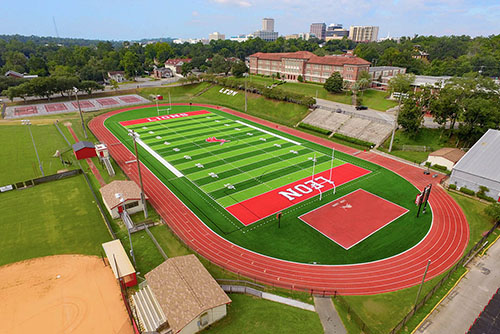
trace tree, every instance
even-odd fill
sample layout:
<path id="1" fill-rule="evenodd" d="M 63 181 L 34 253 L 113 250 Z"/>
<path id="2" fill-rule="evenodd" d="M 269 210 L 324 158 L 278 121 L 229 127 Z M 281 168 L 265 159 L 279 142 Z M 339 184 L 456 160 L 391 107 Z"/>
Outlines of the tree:
<path id="1" fill-rule="evenodd" d="M 243 77 L 243 74 L 248 72 L 248 68 L 244 62 L 242 61 L 236 61 L 238 62 L 234 62 L 231 69 L 232 74 L 236 77 L 239 78 Z"/>
<path id="2" fill-rule="evenodd" d="M 498 203 L 492 203 L 484 209 L 484 212 L 489 216 L 496 222 L 500 220 L 500 204 Z"/>
<path id="3" fill-rule="evenodd" d="M 104 90 L 104 86 L 97 83 L 98 82 L 88 80 L 84 80 L 79 83 L 77 88 L 84 91 L 89 95 L 91 95 L 93 91 L 98 90 Z"/>
<path id="4" fill-rule="evenodd" d="M 110 84 L 113 90 L 116 90 L 114 91 L 118 90 L 119 86 L 117 81 L 112 79 L 111 81 L 110 79 Z"/>
<path id="5" fill-rule="evenodd" d="M 415 75 L 413 74 L 406 74 L 400 73 L 395 76 L 389 80 L 389 83 L 388 90 L 392 93 L 396 92 L 401 93 L 407 93 L 411 90 L 411 86 L 415 80 Z"/>
<path id="6" fill-rule="evenodd" d="M 231 68 L 231 65 L 225 59 L 225 58 L 218 54 L 217 54 L 212 58 L 211 71 L 213 73 L 224 73 L 227 75 Z"/>
<path id="7" fill-rule="evenodd" d="M 418 133 L 423 122 L 425 112 L 428 111 L 432 97 L 431 87 L 425 86 L 420 91 L 408 93 L 408 97 L 404 98 L 403 105 L 399 112 L 397 121 L 399 125 L 401 125 L 403 129 L 411 138 L 415 138 Z"/>
<path id="8" fill-rule="evenodd" d="M 191 63 L 190 62 L 186 62 L 182 64 L 181 69 L 181 74 L 185 77 L 191 72 L 193 68 Z"/>
<path id="9" fill-rule="evenodd" d="M 334 72 L 325 82 L 324 87 L 328 92 L 337 93 L 338 93 L 342 92 L 343 84 L 344 80 L 339 72 Z"/>
<path id="10" fill-rule="evenodd" d="M 125 74 L 126 77 L 132 79 L 136 77 L 137 75 L 141 70 L 141 64 L 139 60 L 139 58 L 137 54 L 129 50 L 125 54 L 122 59 L 120 63 L 123 68 L 124 68 Z"/>
<path id="11" fill-rule="evenodd" d="M 363 90 L 371 86 L 372 78 L 368 71 L 361 71 L 359 74 L 358 78 L 357 82 L 358 80 L 360 90 Z"/>

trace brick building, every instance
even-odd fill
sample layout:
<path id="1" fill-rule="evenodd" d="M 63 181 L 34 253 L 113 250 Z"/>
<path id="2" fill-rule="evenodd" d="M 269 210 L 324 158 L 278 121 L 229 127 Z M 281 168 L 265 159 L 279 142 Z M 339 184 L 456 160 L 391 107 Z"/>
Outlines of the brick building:
<path id="1" fill-rule="evenodd" d="M 283 80 L 297 81 L 299 74 L 307 81 L 324 83 L 334 72 L 339 72 L 345 80 L 352 82 L 356 81 L 359 77 L 360 72 L 369 70 L 371 63 L 350 53 L 342 55 L 334 55 L 321 57 L 307 51 L 299 51 L 291 53 L 265 53 L 259 52 L 250 56 L 250 74 L 272 75 L 278 73 Z"/>

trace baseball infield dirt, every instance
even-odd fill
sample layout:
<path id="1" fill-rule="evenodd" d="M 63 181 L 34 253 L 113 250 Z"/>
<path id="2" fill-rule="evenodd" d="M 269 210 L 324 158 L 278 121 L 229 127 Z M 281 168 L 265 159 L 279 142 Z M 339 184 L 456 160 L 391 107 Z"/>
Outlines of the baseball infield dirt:
<path id="1" fill-rule="evenodd" d="M 76 255 L 58 255 L 24 261 L 0 267 L 0 333 L 105 333 L 134 334 L 122 300 L 119 286 L 109 266 L 105 267 L 101 259 L 97 257 Z"/>

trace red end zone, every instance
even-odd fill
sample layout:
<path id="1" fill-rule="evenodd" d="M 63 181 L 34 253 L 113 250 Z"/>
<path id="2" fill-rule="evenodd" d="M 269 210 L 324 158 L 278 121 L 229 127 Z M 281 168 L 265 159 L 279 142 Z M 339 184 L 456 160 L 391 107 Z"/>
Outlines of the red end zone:
<path id="1" fill-rule="evenodd" d="M 299 217 L 303 221 L 347 250 L 367 238 L 374 233 L 398 218 L 405 214 L 408 210 L 402 207 L 361 189 L 359 189 L 353 192 L 327 204 Z"/>
<path id="2" fill-rule="evenodd" d="M 305 178 L 246 200 L 225 208 L 241 222 L 245 225 L 249 225 L 274 213 L 278 212 L 315 196 L 319 195 L 319 191 L 324 192 L 333 189 L 333 185 L 329 183 L 330 169 L 314 175 L 313 181 L 311 177 Z M 354 165 L 347 163 L 332 169 L 332 179 L 337 187 L 372 172 Z"/>
<path id="3" fill-rule="evenodd" d="M 135 125 L 139 124 L 159 121 L 177 118 L 179 118 L 197 115 L 206 114 L 208 114 L 212 113 L 206 110 L 198 110 L 196 111 L 188 112 L 173 114 L 157 116 L 127 121 L 123 121 L 119 124 L 123 126 Z"/>

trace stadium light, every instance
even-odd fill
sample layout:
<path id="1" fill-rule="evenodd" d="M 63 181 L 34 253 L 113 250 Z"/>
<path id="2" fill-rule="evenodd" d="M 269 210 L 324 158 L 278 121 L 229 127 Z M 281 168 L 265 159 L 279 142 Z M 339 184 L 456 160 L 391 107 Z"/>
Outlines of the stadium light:
<path id="1" fill-rule="evenodd" d="M 145 219 L 148 218 L 148 214 L 147 207 L 145 200 L 144 190 L 143 186 L 139 157 L 137 147 L 137 140 L 140 136 L 140 135 L 132 130 L 128 129 L 128 135 L 132 137 L 134 142 L 135 153 L 136 157 L 139 179 L 141 191 L 141 202 L 142 202 Z"/>
<path id="2" fill-rule="evenodd" d="M 35 143 L 34 138 L 32 134 L 31 127 L 31 121 L 26 119 L 24 120 L 22 120 L 22 124 L 25 125 L 27 125 L 31 138 L 35 152 L 37 157 L 39 168 L 42 174 L 42 176 L 46 176 L 44 174 L 43 168 L 41 164 Z"/>
<path id="3" fill-rule="evenodd" d="M 247 112 L 247 79 L 249 75 L 247 74 L 249 73 L 244 73 L 243 75 L 245 79 L 244 81 L 245 85 L 245 108 L 244 110 L 246 114 Z"/>
<path id="4" fill-rule="evenodd" d="M 132 258 L 134 263 L 134 267 L 137 267 L 134 253 L 133 246 L 132 242 L 131 235 L 129 228 L 127 227 L 128 234 L 130 245 L 130 254 Z M 125 200 L 122 195 L 121 193 L 115 193 L 115 197 L 119 200 L 123 209 L 123 211 L 126 211 L 126 209 L 124 205 Z"/>
<path id="5" fill-rule="evenodd" d="M 83 116 L 80 104 L 78 97 L 78 88 L 74 87 L 73 86 L 73 90 L 75 94 L 78 107 L 81 120 L 81 123 L 85 138 L 88 139 L 87 133 L 85 128 Z"/>

